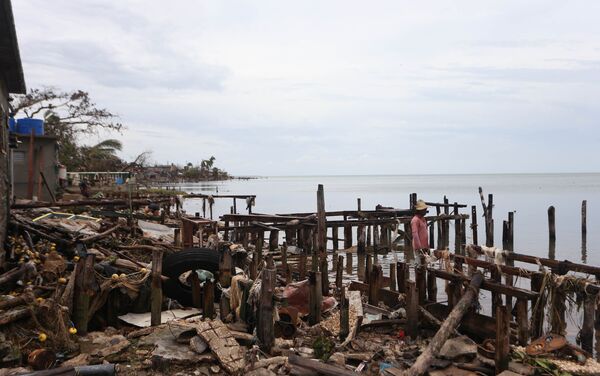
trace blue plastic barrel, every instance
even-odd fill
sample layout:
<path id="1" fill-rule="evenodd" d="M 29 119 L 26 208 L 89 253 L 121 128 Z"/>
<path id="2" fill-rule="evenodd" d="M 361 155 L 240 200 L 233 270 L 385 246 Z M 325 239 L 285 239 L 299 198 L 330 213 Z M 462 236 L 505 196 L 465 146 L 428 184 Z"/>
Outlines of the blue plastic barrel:
<path id="1" fill-rule="evenodd" d="M 17 133 L 22 134 L 29 134 L 33 131 L 34 135 L 39 136 L 44 135 L 44 120 L 40 119 L 27 118 L 17 119 Z"/>
<path id="2" fill-rule="evenodd" d="M 9 132 L 17 132 L 17 123 L 15 119 L 11 117 L 10 119 L 9 117 Z"/>

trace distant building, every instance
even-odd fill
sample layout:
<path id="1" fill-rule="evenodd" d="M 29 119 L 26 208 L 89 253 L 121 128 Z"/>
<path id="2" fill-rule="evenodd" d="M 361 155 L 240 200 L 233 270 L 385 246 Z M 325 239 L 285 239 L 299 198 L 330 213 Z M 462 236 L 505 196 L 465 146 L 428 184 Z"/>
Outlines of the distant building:
<path id="1" fill-rule="evenodd" d="M 11 194 L 10 189 L 9 159 L 10 154 L 8 142 L 8 116 L 9 112 L 8 99 L 9 93 L 24 94 L 26 89 L 17 40 L 12 8 L 10 0 L 0 0 L 0 198 L 0 266 L 4 261 L 3 246 L 6 235 L 7 221 L 9 211 Z"/>
<path id="2" fill-rule="evenodd" d="M 12 165 L 13 193 L 14 197 L 19 198 L 31 199 L 35 197 L 39 200 L 44 201 L 52 201 L 52 195 L 48 192 L 52 191 L 55 196 L 59 185 L 58 178 L 59 169 L 58 152 L 58 145 L 56 136 L 41 136 L 17 135 L 19 142 L 18 147 L 12 151 Z M 30 143 L 33 138 L 33 145 Z M 42 179 L 45 178 L 46 184 Z"/>

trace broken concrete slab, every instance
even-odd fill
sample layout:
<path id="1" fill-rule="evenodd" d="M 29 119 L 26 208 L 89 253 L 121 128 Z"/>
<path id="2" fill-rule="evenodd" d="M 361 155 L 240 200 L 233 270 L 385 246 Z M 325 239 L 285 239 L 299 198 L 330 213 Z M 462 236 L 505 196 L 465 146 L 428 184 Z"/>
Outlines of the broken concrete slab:
<path id="1" fill-rule="evenodd" d="M 225 324 L 219 320 L 209 320 L 196 323 L 198 335 L 207 342 L 212 352 L 216 357 L 224 369 L 231 374 L 236 375 L 241 374 L 246 364 L 245 357 L 246 349 L 239 345 Z"/>
<path id="2" fill-rule="evenodd" d="M 131 325 L 143 328 L 151 326 L 151 315 L 150 311 L 145 313 L 128 313 L 124 315 L 117 317 L 121 320 Z M 163 311 L 161 313 L 161 323 L 163 324 L 173 320 L 181 318 L 185 318 L 196 315 L 200 315 L 201 311 L 195 308 L 189 308 L 187 309 L 178 309 Z"/>

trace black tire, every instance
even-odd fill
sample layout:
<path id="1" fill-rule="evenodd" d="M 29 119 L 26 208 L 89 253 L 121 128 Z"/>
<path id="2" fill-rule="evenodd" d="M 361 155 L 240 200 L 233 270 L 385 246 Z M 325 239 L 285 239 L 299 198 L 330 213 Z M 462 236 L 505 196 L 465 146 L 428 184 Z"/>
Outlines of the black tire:
<path id="1" fill-rule="evenodd" d="M 166 296 L 177 301 L 184 306 L 193 306 L 191 287 L 180 282 L 179 276 L 184 273 L 191 270 L 202 269 L 209 271 L 216 275 L 219 269 L 219 264 L 220 256 L 219 252 L 211 249 L 203 248 L 190 248 L 182 251 L 170 254 L 163 259 L 162 274 L 169 277 L 169 280 L 164 282 L 163 287 L 163 291 Z"/>

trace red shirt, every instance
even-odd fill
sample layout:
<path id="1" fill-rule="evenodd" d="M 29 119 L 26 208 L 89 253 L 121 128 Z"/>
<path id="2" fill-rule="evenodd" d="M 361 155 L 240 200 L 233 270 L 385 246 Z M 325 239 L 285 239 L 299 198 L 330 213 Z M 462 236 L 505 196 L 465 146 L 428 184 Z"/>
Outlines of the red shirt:
<path id="1" fill-rule="evenodd" d="M 425 248 L 429 248 L 428 239 L 427 223 L 423 216 L 416 215 L 412 218 L 411 222 L 412 242 L 412 246 L 414 250 Z"/>

